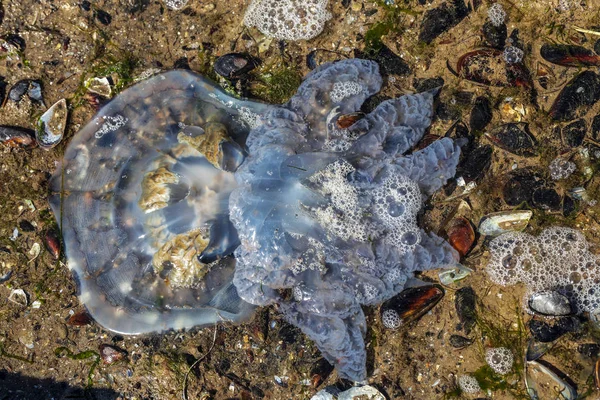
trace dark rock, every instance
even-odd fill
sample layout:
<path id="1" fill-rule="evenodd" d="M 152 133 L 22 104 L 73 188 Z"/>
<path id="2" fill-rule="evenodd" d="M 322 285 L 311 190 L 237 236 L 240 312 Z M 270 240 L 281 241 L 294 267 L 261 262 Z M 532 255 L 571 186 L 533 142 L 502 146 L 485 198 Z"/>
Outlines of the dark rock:
<path id="1" fill-rule="evenodd" d="M 535 207 L 541 209 L 549 211 L 557 211 L 561 210 L 561 197 L 555 190 L 550 188 L 540 187 L 535 190 L 532 197 L 533 203 Z"/>
<path id="2" fill-rule="evenodd" d="M 217 58 L 213 67 L 216 73 L 228 79 L 236 79 L 246 74 L 260 64 L 260 60 L 245 53 L 230 53 Z"/>
<path id="3" fill-rule="evenodd" d="M 376 61 L 379 65 L 381 74 L 385 76 L 390 75 L 399 75 L 401 76 L 408 75 L 412 72 L 407 62 L 386 46 L 382 44 L 378 51 L 370 52 L 362 52 L 358 50 L 355 50 L 355 57 Z"/>
<path id="4" fill-rule="evenodd" d="M 464 179 L 465 183 L 469 183 L 477 180 L 483 176 L 488 170 L 491 163 L 493 151 L 492 146 L 488 145 L 482 145 L 484 146 L 479 146 L 471 150 L 465 154 L 458 166 L 456 176 Z"/>
<path id="5" fill-rule="evenodd" d="M 483 26 L 483 35 L 488 45 L 499 50 L 503 49 L 505 45 L 507 37 L 507 27 L 503 22 L 500 26 L 496 26 L 489 21 L 486 21 Z"/>
<path id="6" fill-rule="evenodd" d="M 585 120 L 581 119 L 573 122 L 566 126 L 562 130 L 562 135 L 563 143 L 567 146 L 572 148 L 580 146 L 582 144 L 585 137 L 587 128 Z"/>
<path id="7" fill-rule="evenodd" d="M 471 287 L 464 287 L 455 292 L 455 307 L 460 323 L 457 327 L 458 331 L 464 329 L 465 333 L 469 334 L 476 322 L 476 295 L 474 291 Z"/>
<path id="8" fill-rule="evenodd" d="M 450 0 L 452 1 L 442 3 L 439 7 L 426 12 L 420 27 L 419 40 L 428 44 L 432 42 L 436 38 L 453 27 L 457 25 L 469 14 L 470 10 L 466 5 L 464 0 Z"/>
<path id="9" fill-rule="evenodd" d="M 486 135 L 491 142 L 501 148 L 516 155 L 526 157 L 531 157 L 536 156 L 538 151 L 537 146 L 537 141 L 531 134 L 527 123 L 508 123 L 499 126 Z"/>
<path id="10" fill-rule="evenodd" d="M 475 104 L 471 112 L 470 117 L 470 127 L 473 132 L 479 132 L 484 130 L 487 125 L 491 122 L 492 118 L 492 111 L 489 100 L 485 96 L 480 96 L 475 100 Z"/>
<path id="11" fill-rule="evenodd" d="M 140 13 L 146 10 L 147 8 L 150 4 L 150 0 L 131 0 L 128 2 L 129 6 L 126 10 L 127 13 L 132 14 Z"/>
<path id="12" fill-rule="evenodd" d="M 26 220 L 22 220 L 19 224 L 20 229 L 24 232 L 32 232 L 36 230 L 34 226 L 28 221 Z"/>
<path id="13" fill-rule="evenodd" d="M 541 176 L 541 174 L 529 168 L 515 170 L 509 174 L 509 178 L 503 188 L 503 198 L 507 205 L 512 206 L 517 206 L 524 202 L 531 204 L 534 191 L 545 184 L 545 182 Z"/>
<path id="14" fill-rule="evenodd" d="M 571 317 L 564 317 L 556 319 L 554 324 L 534 319 L 530 320 L 529 324 L 529 328 L 532 335 L 537 341 L 546 343 L 547 342 L 551 342 L 556 340 L 567 333 L 574 332 L 581 328 L 581 324 L 578 318 L 570 316 Z"/>
<path id="15" fill-rule="evenodd" d="M 553 120 L 558 121 L 570 121 L 576 118 L 577 114 L 580 109 L 585 110 L 600 100 L 600 76 L 594 72 L 588 70 L 581 73 L 571 80 L 560 92 L 554 102 L 550 110 L 550 115 Z"/>
<path id="16" fill-rule="evenodd" d="M 99 9 L 95 11 L 94 15 L 97 20 L 101 23 L 106 26 L 110 24 L 112 21 L 112 17 L 108 12 Z"/>

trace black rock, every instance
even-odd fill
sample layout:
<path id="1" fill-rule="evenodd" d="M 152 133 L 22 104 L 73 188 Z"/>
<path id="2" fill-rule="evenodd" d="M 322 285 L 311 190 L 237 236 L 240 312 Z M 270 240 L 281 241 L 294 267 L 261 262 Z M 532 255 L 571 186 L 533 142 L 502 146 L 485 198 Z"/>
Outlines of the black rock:
<path id="1" fill-rule="evenodd" d="M 26 220 L 22 220 L 19 224 L 20 229 L 24 232 L 31 232 L 35 231 L 35 227 L 28 221 Z"/>
<path id="2" fill-rule="evenodd" d="M 445 84 L 443 77 L 437 77 L 433 78 L 421 79 L 415 78 L 413 81 L 413 86 L 417 92 L 424 92 L 433 89 L 441 87 Z"/>
<path id="3" fill-rule="evenodd" d="M 503 149 L 519 156 L 528 157 L 536 156 L 538 151 L 537 146 L 537 141 L 530 132 L 527 123 L 507 123 L 494 128 L 490 133 L 486 133 L 486 137 L 494 144 Z"/>
<path id="4" fill-rule="evenodd" d="M 95 18 L 101 23 L 104 25 L 109 25 L 112 21 L 112 17 L 108 12 L 101 10 L 96 10 L 94 14 Z"/>
<path id="5" fill-rule="evenodd" d="M 567 146 L 572 147 L 577 147 L 581 145 L 585 137 L 587 128 L 585 120 L 581 119 L 573 122 L 566 126 L 562 130 L 562 135 L 563 143 Z"/>
<path id="6" fill-rule="evenodd" d="M 541 209 L 549 211 L 557 211 L 561 210 L 561 202 L 562 200 L 559 194 L 553 189 L 544 187 L 540 187 L 535 190 L 532 197 L 533 203 L 535 207 Z"/>
<path id="7" fill-rule="evenodd" d="M 187 57 L 181 57 L 174 62 L 173 67 L 175 69 L 182 69 L 191 70 L 191 68 L 189 64 L 189 61 Z"/>
<path id="8" fill-rule="evenodd" d="M 554 324 L 534 319 L 530 320 L 529 325 L 530 332 L 534 338 L 540 342 L 551 342 L 556 340 L 565 334 L 570 332 L 574 332 L 580 329 L 581 323 L 577 317 L 570 316 L 556 319 Z"/>
<path id="9" fill-rule="evenodd" d="M 592 71 L 588 70 L 582 72 L 570 81 L 560 92 L 554 102 L 550 110 L 550 115 L 554 121 L 570 121 L 576 118 L 579 108 L 587 109 L 600 99 L 600 76 Z"/>
<path id="10" fill-rule="evenodd" d="M 213 67 L 216 73 L 228 79 L 236 79 L 246 74 L 260 64 L 260 60 L 245 53 L 231 53 L 219 57 L 215 62 Z"/>
<path id="11" fill-rule="evenodd" d="M 479 132 L 484 130 L 487 125 L 491 122 L 492 118 L 492 111 L 489 100 L 483 96 L 479 96 L 475 101 L 475 103 L 470 115 L 470 121 L 469 121 L 472 132 Z"/>
<path id="12" fill-rule="evenodd" d="M 503 188 L 503 198 L 507 205 L 512 206 L 517 206 L 524 202 L 531 204 L 534 191 L 545 184 L 545 182 L 541 176 L 541 174 L 529 168 L 515 170 L 509 174 L 509 178 Z"/>
<path id="13" fill-rule="evenodd" d="M 503 22 L 500 26 L 496 26 L 489 21 L 486 21 L 483 26 L 483 35 L 488 45 L 491 47 L 501 50 L 505 47 L 507 36 L 507 27 Z"/>
<path id="14" fill-rule="evenodd" d="M 466 5 L 464 0 L 450 0 L 452 1 L 442 3 L 439 7 L 426 12 L 420 27 L 419 40 L 428 44 L 432 42 L 436 38 L 453 27 L 457 25 L 469 14 L 470 10 Z"/>
<path id="15" fill-rule="evenodd" d="M 457 327 L 458 331 L 464 329 L 465 333 L 469 334 L 476 322 L 476 295 L 474 291 L 471 287 L 464 287 L 455 292 L 455 307 L 460 323 Z"/>

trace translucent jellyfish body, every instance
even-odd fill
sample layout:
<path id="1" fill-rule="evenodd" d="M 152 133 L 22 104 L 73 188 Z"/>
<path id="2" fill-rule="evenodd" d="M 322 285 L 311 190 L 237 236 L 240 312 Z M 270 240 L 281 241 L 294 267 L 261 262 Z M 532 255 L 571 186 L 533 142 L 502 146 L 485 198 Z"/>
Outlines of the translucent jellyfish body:
<path id="1" fill-rule="evenodd" d="M 418 228 L 416 217 L 424 198 L 442 186 L 455 172 L 460 149 L 449 139 L 442 139 L 409 155 L 403 155 L 420 139 L 431 121 L 433 94 L 428 92 L 386 101 L 350 127 L 340 128 L 336 119 L 357 112 L 365 99 L 380 90 L 381 80 L 376 63 L 354 59 L 321 66 L 307 76 L 294 97 L 282 107 L 233 99 L 191 72 L 175 71 L 151 78 L 123 92 L 108 105 L 71 142 L 62 165 L 52 179 L 51 204 L 62 227 L 69 265 L 80 285 L 80 298 L 100 324 L 118 332 L 137 333 L 208 325 L 220 320 L 244 321 L 256 305 L 278 304 L 286 319 L 308 335 L 342 376 L 359 382 L 366 378 L 364 336 L 367 324 L 360 305 L 375 305 L 400 292 L 415 270 L 435 268 L 456 262 L 456 252 L 441 239 Z"/>

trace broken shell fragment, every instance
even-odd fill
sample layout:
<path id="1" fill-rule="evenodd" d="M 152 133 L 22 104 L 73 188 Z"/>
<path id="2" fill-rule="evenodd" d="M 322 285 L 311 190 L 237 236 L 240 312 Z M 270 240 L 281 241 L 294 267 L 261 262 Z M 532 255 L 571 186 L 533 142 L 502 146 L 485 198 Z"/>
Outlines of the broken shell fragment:
<path id="1" fill-rule="evenodd" d="M 526 364 L 526 376 L 525 381 L 528 394 L 534 400 L 559 400 L 575 400 L 577 397 L 577 393 L 574 387 L 559 376 L 550 365 L 536 361 L 528 361 Z"/>
<path id="2" fill-rule="evenodd" d="M 497 236 L 507 232 L 516 231 L 522 231 L 527 225 L 533 213 L 531 210 L 520 210 L 514 211 L 510 211 L 504 211 L 488 214 L 481 219 L 479 226 L 479 233 L 486 236 Z"/>
<path id="3" fill-rule="evenodd" d="M 463 258 L 467 254 L 474 244 L 475 238 L 475 233 L 470 221 L 463 217 L 457 217 L 450 222 L 448 227 L 446 230 L 448 238 L 448 242 L 454 247 Z"/>
<path id="4" fill-rule="evenodd" d="M 89 79 L 85 81 L 84 85 L 89 92 L 108 98 L 112 95 L 112 90 L 110 82 L 107 77 L 95 77 Z"/>
<path id="5" fill-rule="evenodd" d="M 572 314 L 573 312 L 571 305 L 567 297 L 555 291 L 542 291 L 531 295 L 528 302 L 529 308 L 536 313 L 547 316 L 564 316 Z"/>
<path id="6" fill-rule="evenodd" d="M 62 139 L 66 127 L 68 111 L 67 104 L 65 99 L 61 99 L 49 108 L 38 120 L 36 132 L 36 139 L 41 148 L 48 150 L 56 146 Z"/>
<path id="7" fill-rule="evenodd" d="M 537 141 L 530 132 L 528 127 L 528 123 L 508 123 L 499 126 L 490 132 L 486 132 L 485 136 L 495 145 L 513 154 L 524 157 L 532 157 L 537 155 Z"/>
<path id="8" fill-rule="evenodd" d="M 216 73 L 221 76 L 230 79 L 236 79 L 246 74 L 260 64 L 260 60 L 247 54 L 241 53 L 229 53 L 217 58 L 213 67 Z"/>
<path id="9" fill-rule="evenodd" d="M 540 358 L 545 354 L 546 354 L 549 349 L 553 347 L 554 342 L 540 342 L 532 338 L 530 338 L 528 342 L 526 353 L 526 361 L 534 361 Z"/>
<path id="10" fill-rule="evenodd" d="M 73 326 L 84 326 L 90 324 L 93 320 L 88 311 L 84 309 L 77 312 L 70 316 L 68 320 L 67 319 L 67 324 Z"/>
<path id="11" fill-rule="evenodd" d="M 18 127 L 6 126 L 0 126 L 0 142 L 10 147 L 16 147 L 31 148 L 36 146 L 35 133 L 31 130 Z"/>
<path id="12" fill-rule="evenodd" d="M 449 339 L 449 341 L 452 347 L 459 349 L 464 348 L 472 344 L 473 343 L 473 339 L 458 335 L 451 335 Z"/>
<path id="13" fill-rule="evenodd" d="M 397 295 L 382 304 L 380 310 L 380 315 L 383 325 L 387 328 L 392 329 L 396 329 L 409 322 L 416 321 L 435 306 L 444 297 L 444 292 L 440 287 L 433 285 L 427 285 L 423 286 L 415 287 L 405 289 Z"/>
<path id="14" fill-rule="evenodd" d="M 23 289 L 13 289 L 10 294 L 8 298 L 8 300 L 16 304 L 26 307 L 28 304 L 28 300 L 27 295 Z"/>
<path id="15" fill-rule="evenodd" d="M 465 278 L 473 272 L 471 269 L 458 264 L 455 268 L 443 271 L 438 276 L 441 283 L 446 286 L 450 286 L 455 283 Z"/>
<path id="16" fill-rule="evenodd" d="M 106 344 L 101 344 L 99 347 L 100 355 L 104 365 L 108 365 L 121 360 L 127 356 L 127 352 L 117 347 Z"/>

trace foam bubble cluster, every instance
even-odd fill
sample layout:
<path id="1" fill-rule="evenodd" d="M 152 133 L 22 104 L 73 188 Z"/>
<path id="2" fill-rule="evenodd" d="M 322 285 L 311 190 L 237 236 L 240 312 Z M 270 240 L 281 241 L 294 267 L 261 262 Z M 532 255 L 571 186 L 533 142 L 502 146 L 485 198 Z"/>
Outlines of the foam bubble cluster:
<path id="1" fill-rule="evenodd" d="M 503 7 L 500 3 L 494 3 L 489 7 L 488 12 L 488 17 L 493 26 L 500 27 L 505 21 L 506 13 Z"/>
<path id="2" fill-rule="evenodd" d="M 546 229 L 537 237 L 521 232 L 510 232 L 496 238 L 490 242 L 491 257 L 487 267 L 487 271 L 493 281 L 502 285 L 513 285 L 522 281 L 527 287 L 529 295 L 537 292 L 548 291 L 556 291 L 566 296 L 578 313 L 595 311 L 600 305 L 600 258 L 589 251 L 589 245 L 581 232 L 573 229 L 561 227 L 552 227 Z"/>
<path id="3" fill-rule="evenodd" d="M 470 394 L 474 394 L 480 392 L 481 390 L 480 386 L 478 382 L 475 377 L 468 375 L 461 375 L 458 379 L 458 384 L 461 390 L 466 393 Z"/>
<path id="4" fill-rule="evenodd" d="M 502 347 L 497 348 L 490 348 L 486 350 L 485 359 L 488 365 L 497 373 L 501 375 L 505 375 L 512 369 L 513 363 L 513 356 L 511 352 L 508 348 Z"/>
<path id="5" fill-rule="evenodd" d="M 315 37 L 322 32 L 325 22 L 331 18 L 331 14 L 327 10 L 328 0 L 253 0 L 248 8 L 244 17 L 244 24 L 250 27 L 254 26 L 260 30 L 263 34 L 277 39 L 290 40 L 307 40 Z"/>

